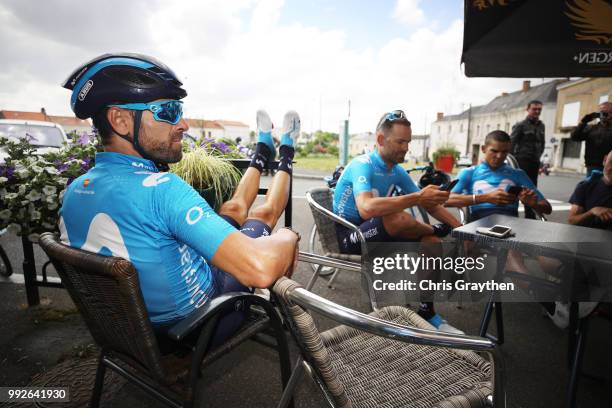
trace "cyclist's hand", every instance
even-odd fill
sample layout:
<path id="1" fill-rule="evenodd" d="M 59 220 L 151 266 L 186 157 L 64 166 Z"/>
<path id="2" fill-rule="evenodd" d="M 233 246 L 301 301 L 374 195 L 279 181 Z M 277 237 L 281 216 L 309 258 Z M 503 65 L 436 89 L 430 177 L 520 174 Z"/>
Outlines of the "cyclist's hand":
<path id="1" fill-rule="evenodd" d="M 526 205 L 533 208 L 537 205 L 537 196 L 534 190 L 526 188 L 524 188 L 521 192 L 518 197 L 521 202 Z"/>
<path id="2" fill-rule="evenodd" d="M 486 194 L 485 195 L 485 201 L 497 205 L 505 205 L 510 204 L 516 201 L 517 197 L 501 189 L 498 189 Z"/>
<path id="3" fill-rule="evenodd" d="M 444 204 L 448 199 L 451 193 L 447 191 L 440 191 L 439 186 L 433 185 L 428 185 L 421 190 L 419 200 L 420 205 L 426 208 L 430 208 L 439 205 Z"/>
<path id="4" fill-rule="evenodd" d="M 598 112 L 594 112 L 584 116 L 581 121 L 581 122 L 585 124 L 599 117 L 599 113 Z"/>
<path id="5" fill-rule="evenodd" d="M 590 211 L 592 215 L 599 217 L 602 221 L 607 223 L 608 222 L 612 221 L 612 209 L 604 207 L 595 207 L 590 210 Z"/>

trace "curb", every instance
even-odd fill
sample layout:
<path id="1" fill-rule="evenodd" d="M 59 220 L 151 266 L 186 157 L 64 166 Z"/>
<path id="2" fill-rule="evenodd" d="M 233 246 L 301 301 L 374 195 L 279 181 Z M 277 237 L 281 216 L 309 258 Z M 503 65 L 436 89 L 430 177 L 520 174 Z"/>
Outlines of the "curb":
<path id="1" fill-rule="evenodd" d="M 324 177 L 325 176 L 319 175 L 312 175 L 306 174 L 294 173 L 293 176 L 293 178 L 305 179 L 315 180 L 319 180 L 323 181 Z"/>

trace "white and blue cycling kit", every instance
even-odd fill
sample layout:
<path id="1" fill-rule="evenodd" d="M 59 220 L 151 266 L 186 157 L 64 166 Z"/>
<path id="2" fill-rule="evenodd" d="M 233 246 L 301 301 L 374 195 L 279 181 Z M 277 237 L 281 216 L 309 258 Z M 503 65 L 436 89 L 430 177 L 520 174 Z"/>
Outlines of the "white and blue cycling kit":
<path id="1" fill-rule="evenodd" d="M 356 197 L 363 192 L 372 192 L 374 197 L 383 197 L 390 196 L 393 192 L 398 190 L 404 194 L 408 194 L 420 191 L 408 174 L 405 169 L 396 164 L 389 169 L 377 151 L 373 151 L 355 158 L 350 162 L 340 177 L 335 188 L 333 204 L 334 213 L 357 225 L 365 221 L 360 217 L 356 203 Z"/>
<path id="2" fill-rule="evenodd" d="M 67 245 L 107 256 L 118 256 L 131 261 L 138 272 L 141 289 L 150 318 L 154 325 L 178 320 L 204 304 L 216 294 L 214 278 L 215 270 L 206 262 L 211 260 L 222 241 L 237 229 L 214 212 L 195 190 L 179 177 L 171 173 L 159 172 L 153 162 L 137 157 L 117 153 L 105 152 L 96 154 L 96 165 L 86 174 L 74 180 L 66 190 L 60 212 L 61 240 Z"/>
<path id="3" fill-rule="evenodd" d="M 504 164 L 494 170 L 484 161 L 479 164 L 468 168 L 461 171 L 458 176 L 459 181 L 454 187 L 451 192 L 461 194 L 477 195 L 489 193 L 496 190 L 501 189 L 505 191 L 512 186 L 516 186 L 525 187 L 534 190 L 539 200 L 544 200 L 544 197 L 524 171 L 520 169 L 515 169 L 506 164 Z M 504 213 L 510 215 L 518 215 L 518 202 L 505 205 L 501 205 L 489 203 L 481 203 L 470 206 L 470 210 L 472 217 L 477 218 L 484 214 L 494 213 Z"/>

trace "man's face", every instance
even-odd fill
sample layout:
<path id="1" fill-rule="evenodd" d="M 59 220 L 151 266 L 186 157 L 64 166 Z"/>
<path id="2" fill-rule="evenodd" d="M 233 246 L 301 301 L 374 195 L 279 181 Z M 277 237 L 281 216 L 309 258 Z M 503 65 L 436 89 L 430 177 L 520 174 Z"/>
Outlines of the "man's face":
<path id="1" fill-rule="evenodd" d="M 168 123 L 155 120 L 151 111 L 144 111 L 139 132 L 138 140 L 141 146 L 155 162 L 168 163 L 175 163 L 181 160 L 182 156 L 182 143 L 183 133 L 190 129 L 184 118 L 181 118 L 179 122 L 175 125 Z"/>
<path id="2" fill-rule="evenodd" d="M 612 103 L 604 103 L 600 105 L 599 106 L 599 111 L 605 113 L 607 113 L 607 115 L 604 119 L 602 116 L 601 121 L 606 123 L 612 121 Z"/>
<path id="3" fill-rule="evenodd" d="M 489 144 L 482 147 L 482 151 L 484 155 L 484 158 L 488 165 L 493 169 L 500 167 L 504 162 L 510 150 L 511 146 L 511 142 L 501 142 L 493 140 Z"/>
<path id="4" fill-rule="evenodd" d="M 409 142 L 410 144 L 412 134 L 411 127 L 401 124 L 393 124 L 387 137 L 381 136 L 379 139 L 379 151 L 382 158 L 386 161 L 395 164 L 403 163 L 406 155 L 409 149 Z"/>
<path id="5" fill-rule="evenodd" d="M 528 116 L 533 119 L 538 119 L 541 113 L 542 109 L 542 104 L 530 104 L 528 108 L 527 109 Z"/>

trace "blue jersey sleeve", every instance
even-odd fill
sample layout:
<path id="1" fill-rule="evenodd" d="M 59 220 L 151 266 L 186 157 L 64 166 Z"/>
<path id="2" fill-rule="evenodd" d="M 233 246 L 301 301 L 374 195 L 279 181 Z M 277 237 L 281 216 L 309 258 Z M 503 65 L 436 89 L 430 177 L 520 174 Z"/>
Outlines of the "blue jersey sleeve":
<path id="1" fill-rule="evenodd" d="M 364 160 L 356 159 L 351 169 L 351 179 L 353 187 L 353 194 L 356 198 L 360 193 L 364 192 L 368 192 L 372 191 L 372 175 L 373 167 L 370 161 Z"/>
<path id="2" fill-rule="evenodd" d="M 165 228 L 167 233 L 172 235 L 195 250 L 207 260 L 211 260 L 219 246 L 226 237 L 237 230 L 217 214 L 209 205 L 194 189 L 178 176 L 167 172 L 164 177 L 168 177 L 168 181 L 158 184 L 158 206 L 157 210 L 161 219 L 165 224 L 159 228 Z"/>
<path id="3" fill-rule="evenodd" d="M 545 199 L 544 195 L 540 192 L 528 176 L 525 171 L 521 169 L 517 169 L 518 181 L 519 186 L 523 186 L 535 191 L 536 194 L 539 200 L 543 200 Z"/>
<path id="4" fill-rule="evenodd" d="M 473 194 L 472 178 L 472 174 L 474 169 L 470 167 L 461 171 L 458 176 L 458 182 L 451 191 L 451 193 L 464 194 Z"/>
<path id="5" fill-rule="evenodd" d="M 397 169 L 397 173 L 399 182 L 398 183 L 403 192 L 407 194 L 419 192 L 420 190 L 417 186 L 412 179 L 404 169 L 398 166 Z"/>

